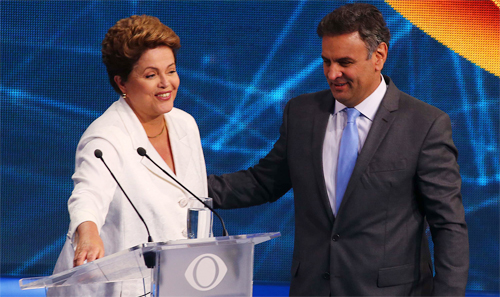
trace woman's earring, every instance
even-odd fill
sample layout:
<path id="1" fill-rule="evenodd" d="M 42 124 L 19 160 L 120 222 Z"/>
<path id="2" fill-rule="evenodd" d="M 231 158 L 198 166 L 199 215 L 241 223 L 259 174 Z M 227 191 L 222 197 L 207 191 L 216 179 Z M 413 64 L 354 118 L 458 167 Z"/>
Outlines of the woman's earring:
<path id="1" fill-rule="evenodd" d="M 126 93 L 123 93 L 122 95 L 123 99 L 126 99 L 127 97 Z"/>

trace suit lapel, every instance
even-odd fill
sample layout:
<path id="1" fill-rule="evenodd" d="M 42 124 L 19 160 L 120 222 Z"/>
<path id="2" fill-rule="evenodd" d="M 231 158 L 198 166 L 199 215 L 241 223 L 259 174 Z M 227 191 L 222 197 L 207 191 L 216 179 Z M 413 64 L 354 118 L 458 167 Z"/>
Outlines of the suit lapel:
<path id="1" fill-rule="evenodd" d="M 364 145 L 359 155 L 344 195 L 339 211 L 340 214 L 342 207 L 347 199 L 350 199 L 350 195 L 356 187 L 362 174 L 364 173 L 374 154 L 385 137 L 396 116 L 399 105 L 399 100 L 400 92 L 388 76 L 384 76 L 385 80 L 389 83 L 386 93 L 374 118 L 372 125 Z"/>
<path id="2" fill-rule="evenodd" d="M 326 188 L 323 166 L 323 146 L 327 125 L 330 117 L 333 111 L 335 101 L 330 91 L 328 95 L 321 98 L 320 107 L 317 113 L 314 113 L 312 140 L 312 144 L 313 166 L 316 180 L 318 184 L 320 195 L 329 219 L 333 223 L 334 218 Z"/>

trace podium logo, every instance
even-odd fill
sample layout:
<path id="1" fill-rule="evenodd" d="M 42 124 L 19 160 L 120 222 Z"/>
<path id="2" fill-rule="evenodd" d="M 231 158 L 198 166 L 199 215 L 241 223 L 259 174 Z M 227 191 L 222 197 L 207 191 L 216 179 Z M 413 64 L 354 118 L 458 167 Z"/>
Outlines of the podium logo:
<path id="1" fill-rule="evenodd" d="M 203 254 L 194 259 L 190 264 L 187 269 L 185 273 L 186 279 L 191 286 L 197 290 L 202 291 L 207 291 L 212 289 L 219 285 L 225 276 L 227 272 L 227 267 L 221 258 L 214 254 Z"/>

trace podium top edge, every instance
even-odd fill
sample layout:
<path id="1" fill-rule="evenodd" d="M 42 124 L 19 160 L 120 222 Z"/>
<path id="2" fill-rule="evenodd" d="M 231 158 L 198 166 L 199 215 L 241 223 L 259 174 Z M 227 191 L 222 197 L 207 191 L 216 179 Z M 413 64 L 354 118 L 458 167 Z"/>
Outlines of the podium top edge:
<path id="1" fill-rule="evenodd" d="M 191 246 L 195 245 L 218 244 L 234 242 L 238 243 L 251 242 L 258 244 L 281 236 L 281 232 L 271 232 L 267 233 L 261 233 L 251 234 L 235 235 L 215 237 L 194 239 L 186 239 L 174 240 L 163 242 L 158 242 L 146 243 L 135 246 L 128 250 L 133 250 L 143 248 L 150 248 L 168 246 L 183 246 L 187 245 Z"/>

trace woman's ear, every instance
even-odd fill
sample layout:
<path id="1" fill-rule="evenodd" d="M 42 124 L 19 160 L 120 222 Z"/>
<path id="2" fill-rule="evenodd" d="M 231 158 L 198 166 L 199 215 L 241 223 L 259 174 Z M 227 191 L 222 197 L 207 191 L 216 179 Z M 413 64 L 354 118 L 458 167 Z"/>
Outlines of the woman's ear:
<path id="1" fill-rule="evenodd" d="M 119 75 L 115 75 L 114 78 L 114 80 L 117 85 L 120 89 L 122 93 L 122 94 L 126 94 L 127 92 L 126 93 L 126 88 L 125 83 Z"/>

